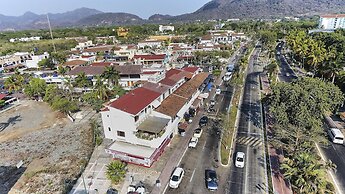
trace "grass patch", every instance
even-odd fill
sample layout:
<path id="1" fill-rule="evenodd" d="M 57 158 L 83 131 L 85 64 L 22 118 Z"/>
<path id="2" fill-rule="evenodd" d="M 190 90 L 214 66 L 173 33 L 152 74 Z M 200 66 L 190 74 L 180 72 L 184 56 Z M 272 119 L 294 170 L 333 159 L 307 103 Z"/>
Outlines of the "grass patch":
<path id="1" fill-rule="evenodd" d="M 222 122 L 224 122 L 224 131 L 222 135 L 221 142 L 221 161 L 223 165 L 227 165 L 229 161 L 230 148 L 232 147 L 232 141 L 233 135 L 235 131 L 235 125 L 237 113 L 239 105 L 239 101 L 241 93 L 241 87 L 236 87 L 234 93 L 235 91 L 232 101 L 232 105 L 230 109 L 230 111 L 228 115 L 226 115 L 226 119 Z"/>
<path id="2" fill-rule="evenodd" d="M 234 72 L 232 80 L 231 79 L 230 84 L 234 85 L 234 89 L 233 98 L 232 97 L 230 112 L 226 115 L 224 116 L 223 121 L 223 126 L 224 130 L 221 139 L 220 155 L 222 165 L 227 165 L 229 161 L 230 151 L 231 146 L 232 148 L 233 139 L 233 135 L 236 131 L 235 129 L 235 125 L 239 104 L 243 86 L 244 82 L 244 78 L 250 55 L 254 47 L 252 47 L 248 49 L 246 54 L 244 55 L 240 61 L 239 68 Z"/>

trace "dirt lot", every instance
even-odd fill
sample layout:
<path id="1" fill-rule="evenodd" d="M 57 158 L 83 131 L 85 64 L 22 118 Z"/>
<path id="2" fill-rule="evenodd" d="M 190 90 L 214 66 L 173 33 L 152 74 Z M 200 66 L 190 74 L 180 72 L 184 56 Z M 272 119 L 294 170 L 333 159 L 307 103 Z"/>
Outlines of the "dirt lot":
<path id="1" fill-rule="evenodd" d="M 86 163 L 89 155 L 92 151 L 92 133 L 88 124 L 90 119 L 99 115 L 88 110 L 85 118 L 72 123 L 60 113 L 53 112 L 46 103 L 33 101 L 21 101 L 21 105 L 14 108 L 8 111 L 1 113 L 0 120 L 0 193 L 62 193 L 68 189 L 80 172 L 80 167 Z M 24 164 L 20 169 L 16 169 L 16 164 L 22 160 Z M 18 176 L 20 178 L 17 182 Z"/>

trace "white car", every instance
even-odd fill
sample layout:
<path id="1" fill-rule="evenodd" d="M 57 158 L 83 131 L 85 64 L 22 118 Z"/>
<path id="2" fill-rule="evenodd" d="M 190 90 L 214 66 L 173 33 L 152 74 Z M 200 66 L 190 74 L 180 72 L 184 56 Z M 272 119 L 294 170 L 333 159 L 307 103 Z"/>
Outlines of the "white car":
<path id="1" fill-rule="evenodd" d="M 190 140 L 188 147 L 191 148 L 195 148 L 198 142 L 198 138 L 196 137 L 192 137 Z"/>
<path id="2" fill-rule="evenodd" d="M 178 188 L 178 187 L 181 182 L 184 175 L 184 171 L 183 168 L 177 167 L 174 171 L 170 179 L 169 183 L 169 187 L 172 188 Z"/>
<path id="3" fill-rule="evenodd" d="M 245 159 L 245 154 L 242 152 L 237 152 L 235 162 L 235 166 L 239 168 L 243 168 L 244 167 Z"/>
<path id="4" fill-rule="evenodd" d="M 210 105 L 213 106 L 217 103 L 216 102 L 213 98 L 210 102 Z"/>
<path id="5" fill-rule="evenodd" d="M 200 138 L 203 131 L 201 128 L 198 128 L 194 130 L 194 132 L 193 137 Z"/>
<path id="6" fill-rule="evenodd" d="M 218 88 L 217 87 L 216 92 L 217 95 L 221 94 L 221 90 L 222 89 Z"/>

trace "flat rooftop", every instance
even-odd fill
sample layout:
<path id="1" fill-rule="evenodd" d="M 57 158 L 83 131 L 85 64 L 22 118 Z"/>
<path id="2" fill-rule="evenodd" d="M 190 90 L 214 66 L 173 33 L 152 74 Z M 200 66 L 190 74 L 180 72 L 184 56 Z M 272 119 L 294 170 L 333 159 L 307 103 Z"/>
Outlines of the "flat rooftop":
<path id="1" fill-rule="evenodd" d="M 170 119 L 167 119 L 153 116 L 149 116 L 144 122 L 139 125 L 137 129 L 140 131 L 152 133 L 157 134 L 161 132 L 167 125 L 169 123 Z"/>

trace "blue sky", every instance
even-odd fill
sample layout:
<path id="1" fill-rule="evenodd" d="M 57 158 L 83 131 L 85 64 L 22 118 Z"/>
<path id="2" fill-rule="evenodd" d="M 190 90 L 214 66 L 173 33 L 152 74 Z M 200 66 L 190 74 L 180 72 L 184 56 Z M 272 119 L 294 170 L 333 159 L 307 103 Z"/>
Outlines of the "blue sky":
<path id="1" fill-rule="evenodd" d="M 135 14 L 141 17 L 146 18 L 154 14 L 158 13 L 163 14 L 176 15 L 193 12 L 199 8 L 210 0 L 0 0 L 1 5 L 0 8 L 0 14 L 15 16 L 21 15 L 27 11 L 31 11 L 38 14 L 47 13 L 59 13 L 72 10 L 77 8 L 84 7 L 92 8 L 97 9 L 101 11 L 108 12 L 125 12 Z"/>

